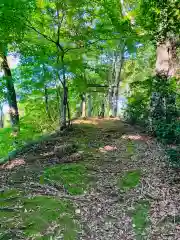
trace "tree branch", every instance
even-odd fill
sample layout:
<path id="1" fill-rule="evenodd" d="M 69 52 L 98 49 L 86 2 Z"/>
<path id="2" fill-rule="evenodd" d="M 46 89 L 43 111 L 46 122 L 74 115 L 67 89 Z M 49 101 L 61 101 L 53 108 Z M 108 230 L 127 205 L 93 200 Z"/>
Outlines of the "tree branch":
<path id="1" fill-rule="evenodd" d="M 26 26 L 31 29 L 35 31 L 37 33 L 42 36 L 47 40 L 53 43 L 63 52 L 64 52 L 64 50 L 60 43 L 53 40 L 52 38 L 45 34 L 40 31 L 34 27 L 28 19 L 24 16 L 24 17 L 26 20 L 27 21 Z M 59 30 L 60 32 L 60 27 Z"/>
<path id="2" fill-rule="evenodd" d="M 87 87 L 105 87 L 105 88 L 109 87 L 109 85 L 105 85 L 97 84 L 88 84 Z"/>
<path id="3" fill-rule="evenodd" d="M 57 12 L 58 24 L 57 37 L 57 42 L 59 45 L 60 39 L 60 31 L 62 24 L 63 21 L 65 16 L 64 11 L 63 14 L 60 22 L 59 13 L 59 9 L 57 4 Z"/>
<path id="4" fill-rule="evenodd" d="M 120 38 L 113 38 L 109 39 L 99 39 L 93 42 L 86 44 L 88 45 L 79 46 L 81 47 L 68 48 L 63 51 L 66 53 L 71 50 L 76 50 L 86 47 L 90 46 L 96 43 L 101 41 L 116 40 L 120 40 Z"/>

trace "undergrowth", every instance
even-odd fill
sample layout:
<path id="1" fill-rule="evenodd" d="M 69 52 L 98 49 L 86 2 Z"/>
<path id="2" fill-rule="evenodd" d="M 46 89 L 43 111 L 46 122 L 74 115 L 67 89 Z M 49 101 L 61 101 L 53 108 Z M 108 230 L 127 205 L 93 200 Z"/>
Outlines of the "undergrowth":
<path id="1" fill-rule="evenodd" d="M 180 100 L 178 81 L 175 77 L 169 78 L 165 76 L 158 76 L 151 77 L 142 81 L 137 81 L 130 84 L 131 91 L 128 97 L 128 102 L 125 114 L 125 118 L 131 123 L 135 124 L 139 124 L 146 128 L 147 132 L 158 138 L 156 139 L 168 147 L 166 152 L 169 160 L 170 165 L 180 168 L 180 159 L 179 155 L 180 147 L 180 123 L 179 119 L 180 113 L 179 111 L 180 107 Z M 177 145 L 176 149 L 168 146 L 166 145 Z"/>
<path id="2" fill-rule="evenodd" d="M 35 126 L 31 125 L 27 125 L 26 122 L 21 122 L 20 132 L 17 135 L 14 133 L 12 128 L 8 128 L 0 129 L 0 164 L 8 160 L 8 158 L 11 158 L 11 154 L 13 158 L 13 155 L 17 152 L 15 151 L 20 149 L 20 148 L 33 141 L 41 139 L 41 137 L 49 133 L 53 130 L 53 128 L 49 128 L 49 132 L 48 130 L 44 131 L 42 131 Z"/>

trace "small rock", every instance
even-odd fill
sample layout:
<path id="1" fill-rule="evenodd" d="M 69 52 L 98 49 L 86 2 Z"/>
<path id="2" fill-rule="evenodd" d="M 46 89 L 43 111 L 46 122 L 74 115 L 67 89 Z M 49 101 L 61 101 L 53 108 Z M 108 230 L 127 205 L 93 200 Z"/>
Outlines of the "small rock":
<path id="1" fill-rule="evenodd" d="M 80 209 L 76 209 L 75 212 L 76 214 L 80 214 L 81 213 Z"/>

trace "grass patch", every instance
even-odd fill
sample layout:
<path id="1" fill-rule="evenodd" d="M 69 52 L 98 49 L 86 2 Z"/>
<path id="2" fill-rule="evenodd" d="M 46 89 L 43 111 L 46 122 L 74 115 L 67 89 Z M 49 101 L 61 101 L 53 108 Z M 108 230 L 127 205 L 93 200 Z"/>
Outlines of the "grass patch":
<path id="1" fill-rule="evenodd" d="M 21 118 L 20 123 L 20 131 L 18 135 L 16 137 L 13 133 L 13 129 L 11 127 L 7 127 L 2 129 L 0 129 L 0 164 L 1 164 L 8 160 L 8 157 L 14 157 L 15 154 L 16 156 L 16 151 L 18 151 L 27 144 L 31 142 L 32 141 L 41 140 L 42 137 L 53 131 L 53 129 L 50 123 L 48 130 L 44 131 L 41 129 L 40 129 L 36 126 L 35 125 L 28 122 L 23 118 Z"/>
<path id="2" fill-rule="evenodd" d="M 118 185 L 120 188 L 121 189 L 125 191 L 129 190 L 135 187 L 139 184 L 141 175 L 140 172 L 140 170 L 135 170 L 133 171 L 129 171 L 125 173 L 123 177 L 118 180 Z"/>
<path id="3" fill-rule="evenodd" d="M 137 235 L 137 239 L 142 239 L 141 237 L 145 235 L 146 235 L 146 228 L 148 227 L 149 223 L 149 212 L 150 206 L 149 202 L 145 201 L 141 202 L 139 202 L 135 207 L 135 209 L 132 214 L 132 218 L 133 224 L 134 229 Z"/>
<path id="4" fill-rule="evenodd" d="M 60 185 L 63 185 L 68 192 L 73 195 L 76 195 L 84 193 L 88 185 L 88 179 L 86 170 L 84 165 L 80 164 L 62 164 L 62 165 L 51 168 L 46 169 L 44 173 L 44 177 L 45 181 L 56 181 L 54 182 Z"/>

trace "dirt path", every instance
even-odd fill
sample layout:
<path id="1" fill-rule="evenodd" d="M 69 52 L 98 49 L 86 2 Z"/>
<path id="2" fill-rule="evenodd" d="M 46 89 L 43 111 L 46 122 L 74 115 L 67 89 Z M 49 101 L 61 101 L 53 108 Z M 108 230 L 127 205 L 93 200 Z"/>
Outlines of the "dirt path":
<path id="1" fill-rule="evenodd" d="M 54 141 L 43 143 L 35 149 L 32 149 L 18 158 L 27 164 L 9 169 L 1 169 L 2 202 L 6 202 L 6 208 L 1 209 L 0 214 L 4 221 L 1 225 L 0 239 L 60 239 L 69 240 L 73 239 L 110 240 L 134 240 L 138 239 L 165 240 L 171 239 L 176 240 L 180 239 L 180 180 L 177 173 L 167 167 L 164 152 L 160 145 L 154 140 L 132 127 L 117 120 L 102 120 L 93 119 L 84 121 L 76 121 L 74 130 L 66 135 L 54 137 Z M 52 151 L 55 145 L 64 143 L 76 143 L 84 153 L 83 161 L 71 164 L 56 164 L 47 153 Z M 43 153 L 47 155 L 46 160 L 39 160 Z M 14 190 L 13 195 L 7 192 Z M 35 227 L 37 223 L 41 225 Z"/>

